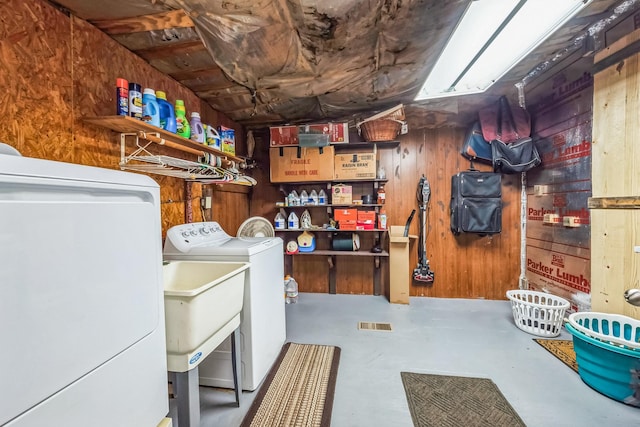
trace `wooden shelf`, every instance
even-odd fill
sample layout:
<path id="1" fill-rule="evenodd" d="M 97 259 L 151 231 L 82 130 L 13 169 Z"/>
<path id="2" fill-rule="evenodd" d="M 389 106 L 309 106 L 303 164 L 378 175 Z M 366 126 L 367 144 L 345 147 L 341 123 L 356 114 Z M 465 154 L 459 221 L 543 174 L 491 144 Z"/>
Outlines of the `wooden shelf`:
<path id="1" fill-rule="evenodd" d="M 629 197 L 590 197 L 588 200 L 588 209 L 636 209 L 640 208 L 640 197 L 636 196 L 631 196 Z"/>
<path id="2" fill-rule="evenodd" d="M 350 148 L 366 148 L 370 147 L 375 146 L 380 149 L 393 148 L 397 147 L 400 143 L 400 141 L 384 141 L 370 142 L 363 141 L 359 142 L 342 143 L 332 144 L 335 149 Z"/>
<path id="3" fill-rule="evenodd" d="M 311 205 L 289 206 L 281 206 L 277 205 L 274 207 L 279 208 L 287 209 L 292 208 L 317 208 L 334 207 L 347 208 L 351 207 L 355 208 L 360 207 L 380 207 L 385 206 L 382 204 L 326 204 L 322 205 Z"/>
<path id="4" fill-rule="evenodd" d="M 329 184 L 352 183 L 384 183 L 388 182 L 388 179 L 343 179 L 341 180 L 330 180 L 308 181 L 282 182 L 275 182 L 271 181 L 271 185 L 282 185 L 295 186 L 299 187 L 304 186 L 311 184 Z"/>
<path id="5" fill-rule="evenodd" d="M 184 148 L 188 152 L 193 153 L 193 151 L 207 152 L 229 160 L 241 163 L 243 159 L 215 149 L 211 147 L 191 140 L 136 119 L 126 116 L 99 116 L 101 117 L 86 118 L 83 120 L 89 123 L 113 130 L 117 132 L 135 134 L 141 138 L 146 139 L 140 133 L 158 134 L 161 140 L 168 142 L 167 146 L 178 149 Z M 150 142 L 155 142 L 161 145 L 163 143 L 156 142 L 155 138 Z"/>
<path id="6" fill-rule="evenodd" d="M 375 253 L 367 251 L 346 251 L 324 250 L 315 250 L 312 252 L 299 252 L 295 254 L 284 254 L 291 256 L 309 256 L 313 255 L 320 256 L 348 256 L 371 257 L 389 257 L 389 253 L 387 251 L 383 251 L 379 253 Z"/>
<path id="7" fill-rule="evenodd" d="M 301 232 L 305 231 L 312 232 L 342 232 L 346 233 L 351 232 L 351 233 L 358 232 L 386 232 L 386 229 L 378 229 L 356 230 L 351 230 L 329 229 L 276 229 L 275 232 Z"/>

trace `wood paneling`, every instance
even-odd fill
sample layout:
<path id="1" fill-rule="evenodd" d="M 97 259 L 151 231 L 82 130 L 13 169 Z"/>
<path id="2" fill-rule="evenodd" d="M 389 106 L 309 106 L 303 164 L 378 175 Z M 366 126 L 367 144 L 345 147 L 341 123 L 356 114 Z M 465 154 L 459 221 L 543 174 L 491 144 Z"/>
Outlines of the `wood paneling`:
<path id="1" fill-rule="evenodd" d="M 592 310 L 597 311 L 622 314 L 640 319 L 640 309 L 624 302 L 623 292 L 628 289 L 640 287 L 640 255 L 634 252 L 640 241 L 640 213 L 637 202 L 640 191 L 640 148 L 638 144 L 640 133 L 638 114 L 640 107 L 640 54 L 636 53 L 594 75 L 592 172 L 594 201 L 601 202 L 592 204 L 591 218 L 592 224 L 591 242 L 592 246 L 591 272 L 592 278 Z M 638 39 L 639 31 L 622 40 L 622 44 L 613 44 L 617 51 L 623 51 L 625 45 Z"/>
<path id="2" fill-rule="evenodd" d="M 237 151 L 245 150 L 242 128 L 222 114 L 213 110 L 182 85 L 158 71 L 86 21 L 65 15 L 42 0 L 8 0 L 0 3 L 0 14 L 4 17 L 0 29 L 0 85 L 3 89 L 0 95 L 0 109 L 3 119 L 0 123 L 0 140 L 13 146 L 26 156 L 117 169 L 121 157 L 118 133 L 83 122 L 85 117 L 112 115 L 115 111 L 115 79 L 120 77 L 166 92 L 170 100 L 183 99 L 189 111 L 200 111 L 205 123 L 220 124 L 236 129 Z M 185 201 L 184 181 L 175 178 L 150 175 L 161 187 L 161 210 L 163 235 L 169 227 L 185 222 L 185 204 L 192 203 L 195 220 L 201 220 L 200 203 L 202 185 L 193 186 L 192 200 Z M 240 217 L 246 218 L 248 211 L 246 193 L 214 201 L 214 205 L 227 205 L 218 219 L 224 229 L 235 232 Z M 190 158 L 188 154 L 165 147 L 158 148 L 158 153 L 176 157 Z"/>
<path id="3" fill-rule="evenodd" d="M 419 178 L 424 173 L 430 183 L 432 192 L 428 221 L 427 254 L 436 276 L 434 286 L 411 285 L 411 295 L 436 297 L 505 299 L 506 290 L 518 288 L 520 233 L 520 175 L 503 176 L 503 230 L 501 234 L 488 237 L 469 235 L 454 236 L 450 231 L 449 209 L 451 176 L 460 171 L 468 169 L 469 163 L 458 153 L 466 130 L 457 128 L 445 128 L 438 130 L 417 130 L 400 137 L 400 145 L 396 148 L 379 150 L 380 162 L 389 180 L 385 188 L 387 199 L 386 207 L 389 225 L 404 225 L 412 209 L 418 209 L 416 193 Z M 337 293 L 373 294 L 373 259 L 344 256 L 336 259 Z M 260 180 L 252 198 L 252 214 L 264 216 L 272 221 L 275 214 L 274 202 L 282 199 L 283 195 L 278 189 L 279 185 L 268 185 L 268 156 L 263 153 L 268 145 L 268 136 L 256 132 L 256 139 Z M 293 272 L 302 292 L 328 292 L 328 264 L 325 257 L 295 257 Z M 408 277 L 417 263 L 417 241 L 411 239 Z M 382 264 L 384 293 L 388 295 L 388 261 L 383 259 Z M 410 228 L 411 234 L 419 234 L 419 210 Z M 490 170 L 490 166 L 476 165 L 480 170 Z"/>
<path id="4" fill-rule="evenodd" d="M 595 209 L 591 211 L 592 229 L 592 258 L 591 262 L 592 298 L 592 307 L 593 311 L 622 314 L 640 319 L 640 307 L 633 306 L 625 302 L 623 295 L 626 289 L 640 288 L 640 254 L 634 252 L 633 248 L 640 243 L 640 210 Z"/>

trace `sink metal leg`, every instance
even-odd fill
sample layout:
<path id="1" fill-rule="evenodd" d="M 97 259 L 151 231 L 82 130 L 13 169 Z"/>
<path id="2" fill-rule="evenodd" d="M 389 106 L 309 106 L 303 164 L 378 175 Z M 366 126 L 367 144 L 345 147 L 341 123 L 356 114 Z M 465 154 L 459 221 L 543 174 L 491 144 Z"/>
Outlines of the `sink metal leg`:
<path id="1" fill-rule="evenodd" d="M 242 382 L 241 359 L 241 353 L 240 346 L 241 348 L 240 337 L 240 327 L 237 327 L 232 333 L 231 341 L 232 345 L 232 355 L 231 353 L 232 361 L 233 373 L 234 387 L 236 402 L 237 406 L 240 407 L 240 402 L 242 394 Z"/>
<path id="2" fill-rule="evenodd" d="M 178 427 L 200 427 L 199 381 L 198 366 L 186 372 L 176 372 L 174 386 L 177 393 L 178 423 Z"/>

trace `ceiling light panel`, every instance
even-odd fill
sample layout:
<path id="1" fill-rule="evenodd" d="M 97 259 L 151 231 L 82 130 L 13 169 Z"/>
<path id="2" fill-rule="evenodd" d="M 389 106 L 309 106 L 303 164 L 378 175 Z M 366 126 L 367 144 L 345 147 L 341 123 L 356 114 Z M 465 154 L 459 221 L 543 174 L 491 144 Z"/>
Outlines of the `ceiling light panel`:
<path id="1" fill-rule="evenodd" d="M 416 100 L 454 96 L 483 92 L 538 46 L 550 35 L 590 2 L 584 2 L 580 0 L 530 0 L 521 2 L 517 0 L 476 0 L 471 2 L 417 96 Z M 498 33 L 494 35 L 498 29 L 514 10 L 518 10 Z M 484 52 L 471 63 L 484 46 Z M 487 45 L 493 36 L 495 38 Z"/>

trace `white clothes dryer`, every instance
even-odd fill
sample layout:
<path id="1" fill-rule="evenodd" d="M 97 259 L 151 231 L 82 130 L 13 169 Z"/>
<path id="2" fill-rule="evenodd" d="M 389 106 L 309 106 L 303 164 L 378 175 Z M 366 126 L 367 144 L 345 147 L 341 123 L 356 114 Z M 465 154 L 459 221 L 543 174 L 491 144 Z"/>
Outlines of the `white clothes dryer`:
<path id="1" fill-rule="evenodd" d="M 150 178 L 142 175 L 0 153 L 0 340 L 2 348 L 0 352 L 0 425 L 7 427 L 61 426 L 68 427 L 125 427 L 156 426 L 168 414 L 167 379 L 159 186 Z"/>
<path id="2" fill-rule="evenodd" d="M 243 390 L 253 391 L 259 386 L 278 356 L 286 339 L 285 308 L 283 289 L 284 265 L 283 242 L 280 237 L 232 237 L 223 230 L 217 222 L 201 222 L 174 226 L 168 230 L 163 252 L 165 260 L 186 260 L 209 261 L 246 262 L 251 264 L 245 277 L 245 289 L 240 328 Z M 228 388 L 233 388 L 231 353 L 231 342 L 229 337 L 199 365 L 200 385 Z"/>

